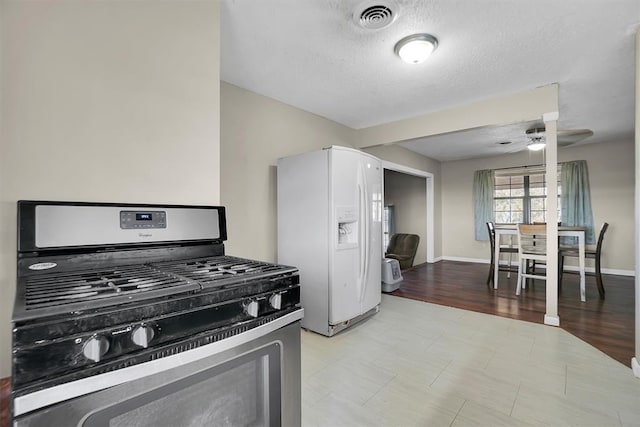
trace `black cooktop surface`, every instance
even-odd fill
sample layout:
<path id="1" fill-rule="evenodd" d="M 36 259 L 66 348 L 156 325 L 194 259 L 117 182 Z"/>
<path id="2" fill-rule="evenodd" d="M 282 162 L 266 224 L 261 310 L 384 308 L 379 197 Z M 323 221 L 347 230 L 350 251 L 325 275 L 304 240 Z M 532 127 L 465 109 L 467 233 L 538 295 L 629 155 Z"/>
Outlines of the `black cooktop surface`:
<path id="1" fill-rule="evenodd" d="M 14 319 L 16 321 L 126 303 L 146 300 L 171 295 L 178 295 L 241 285 L 246 282 L 262 278 L 295 272 L 295 268 L 281 265 L 227 256 L 214 256 L 203 258 L 94 268 L 35 275 L 19 279 Z"/>

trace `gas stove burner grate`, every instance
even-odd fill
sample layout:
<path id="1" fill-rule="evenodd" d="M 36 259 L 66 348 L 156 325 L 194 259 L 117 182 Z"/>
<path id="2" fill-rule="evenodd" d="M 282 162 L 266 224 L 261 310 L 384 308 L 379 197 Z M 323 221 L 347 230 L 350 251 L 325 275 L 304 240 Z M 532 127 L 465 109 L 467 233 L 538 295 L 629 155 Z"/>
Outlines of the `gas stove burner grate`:
<path id="1" fill-rule="evenodd" d="M 209 256 L 211 257 L 144 263 L 38 275 L 25 278 L 17 300 L 21 302 L 15 307 L 14 314 L 15 321 L 44 316 L 94 309 L 126 303 L 201 291 L 210 291 L 240 286 L 254 280 L 269 280 L 273 277 L 296 273 L 297 268 L 227 256 Z"/>
<path id="2" fill-rule="evenodd" d="M 29 278 L 26 283 L 25 298 L 25 309 L 31 310 L 84 302 L 119 296 L 127 296 L 132 297 L 138 293 L 185 287 L 194 287 L 185 279 L 159 271 L 149 266 L 141 265 L 104 269 L 65 273 Z"/>
<path id="3" fill-rule="evenodd" d="M 240 281 L 266 276 L 297 271 L 297 269 L 290 267 L 258 261 L 232 257 L 228 256 L 219 257 L 196 259 L 178 262 L 174 262 L 159 264 L 155 264 L 158 268 L 200 283 L 204 286 L 218 285 L 223 286 L 228 282 L 236 283 Z"/>

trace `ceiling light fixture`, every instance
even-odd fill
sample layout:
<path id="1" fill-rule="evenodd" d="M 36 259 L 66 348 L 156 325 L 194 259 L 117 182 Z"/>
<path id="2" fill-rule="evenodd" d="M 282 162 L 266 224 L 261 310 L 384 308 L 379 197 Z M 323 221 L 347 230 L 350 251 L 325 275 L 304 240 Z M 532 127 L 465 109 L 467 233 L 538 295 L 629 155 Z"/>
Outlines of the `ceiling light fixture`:
<path id="1" fill-rule="evenodd" d="M 427 59 L 436 48 L 438 44 L 438 40 L 430 34 L 423 33 L 419 34 L 416 34 L 405 37 L 396 43 L 394 51 L 403 61 L 412 64 L 417 64 L 422 62 Z"/>
<path id="2" fill-rule="evenodd" d="M 537 142 L 533 142 L 527 145 L 527 148 L 532 151 L 539 151 L 545 148 L 546 144 L 545 142 L 539 141 L 535 141 Z"/>

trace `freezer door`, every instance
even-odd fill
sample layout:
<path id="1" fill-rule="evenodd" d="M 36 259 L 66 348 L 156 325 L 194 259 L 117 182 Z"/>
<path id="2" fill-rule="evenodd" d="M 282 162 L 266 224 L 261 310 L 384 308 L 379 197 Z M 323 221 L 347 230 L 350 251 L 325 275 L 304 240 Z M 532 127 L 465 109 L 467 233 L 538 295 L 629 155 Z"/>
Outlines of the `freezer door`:
<path id="1" fill-rule="evenodd" d="M 380 303 L 381 279 L 381 258 L 381 168 L 379 160 L 352 150 L 340 150 L 332 149 L 330 157 L 331 182 L 330 209 L 332 218 L 330 251 L 329 324 L 336 325 L 354 318 Z"/>

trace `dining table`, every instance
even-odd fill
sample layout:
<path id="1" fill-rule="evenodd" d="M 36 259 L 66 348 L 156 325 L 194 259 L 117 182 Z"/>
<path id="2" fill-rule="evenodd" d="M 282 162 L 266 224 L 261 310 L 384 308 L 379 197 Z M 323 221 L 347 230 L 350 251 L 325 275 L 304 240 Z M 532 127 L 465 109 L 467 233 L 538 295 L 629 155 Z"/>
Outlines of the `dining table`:
<path id="1" fill-rule="evenodd" d="M 581 226 L 558 226 L 558 237 L 576 237 L 578 241 L 580 285 L 580 297 L 582 302 L 586 302 L 585 283 L 585 240 L 586 228 Z M 498 288 L 499 259 L 501 240 L 502 236 L 507 236 L 509 239 L 509 245 L 513 245 L 513 235 L 516 241 L 515 245 L 517 248 L 517 232 L 518 234 L 517 224 L 505 224 L 503 225 L 495 224 L 495 242 L 494 265 L 494 289 Z"/>

